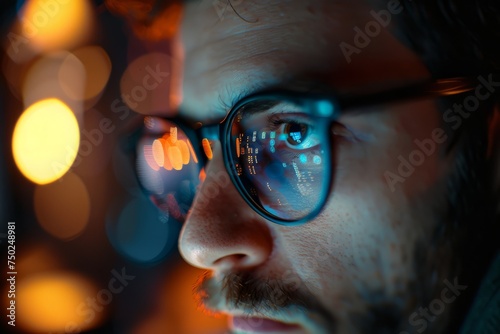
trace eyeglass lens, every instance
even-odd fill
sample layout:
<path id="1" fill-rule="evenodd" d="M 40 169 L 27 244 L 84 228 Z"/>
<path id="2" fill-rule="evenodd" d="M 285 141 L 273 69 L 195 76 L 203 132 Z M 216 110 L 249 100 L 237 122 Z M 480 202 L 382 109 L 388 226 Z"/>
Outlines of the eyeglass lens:
<path id="1" fill-rule="evenodd" d="M 225 144 L 229 146 L 228 166 L 236 181 L 236 186 L 244 198 L 266 215 L 283 220 L 298 220 L 306 217 L 321 206 L 324 197 L 325 185 L 329 182 L 330 164 L 329 155 L 325 154 L 328 150 L 327 126 L 304 107 L 289 101 L 268 99 L 252 101 L 239 108 L 228 119 L 230 132 Z M 153 202 L 163 211 L 178 220 L 183 220 L 192 203 L 198 186 L 203 178 L 202 159 L 194 153 L 202 150 L 195 150 L 187 135 L 173 122 L 154 118 L 155 123 L 140 140 L 137 147 L 137 172 L 139 180 Z"/>
<path id="2" fill-rule="evenodd" d="M 137 175 L 142 187 L 156 206 L 165 214 L 179 221 L 183 221 L 193 201 L 197 188 L 204 176 L 202 163 L 195 152 L 193 144 L 183 130 L 176 123 L 157 118 L 148 118 L 149 124 L 145 123 L 145 133 L 137 144 L 137 154 L 136 167 Z"/>
<path id="3" fill-rule="evenodd" d="M 241 190 L 259 207 L 270 215 L 286 220 L 297 220 L 305 217 L 318 208 L 322 201 L 324 186 L 328 181 L 329 166 L 330 162 L 325 153 L 328 148 L 327 144 L 329 139 L 326 135 L 328 126 L 310 113 L 307 108 L 289 101 L 268 99 L 248 103 L 237 110 L 232 119 L 230 138 L 230 162 L 234 167 Z"/>

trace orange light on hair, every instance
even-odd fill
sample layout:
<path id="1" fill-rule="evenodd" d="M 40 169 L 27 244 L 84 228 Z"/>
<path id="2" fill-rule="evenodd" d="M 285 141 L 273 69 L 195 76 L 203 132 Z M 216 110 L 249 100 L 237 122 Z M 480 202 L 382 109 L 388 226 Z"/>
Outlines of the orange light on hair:
<path id="1" fill-rule="evenodd" d="M 210 161 L 213 157 L 213 154 L 211 146 L 209 141 L 207 138 L 203 138 L 205 139 L 202 139 L 202 146 L 205 154 Z"/>

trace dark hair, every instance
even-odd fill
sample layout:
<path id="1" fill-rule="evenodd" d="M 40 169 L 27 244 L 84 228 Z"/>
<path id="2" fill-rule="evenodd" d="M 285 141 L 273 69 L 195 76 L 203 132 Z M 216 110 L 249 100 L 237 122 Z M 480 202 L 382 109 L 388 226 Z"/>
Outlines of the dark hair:
<path id="1" fill-rule="evenodd" d="M 404 11 L 396 20 L 401 40 L 419 55 L 432 73 L 439 76 L 472 75 L 477 73 L 490 72 L 500 68 L 500 48 L 498 44 L 500 40 L 500 5 L 497 0 L 444 0 L 424 1 L 420 0 L 408 1 L 403 0 Z"/>

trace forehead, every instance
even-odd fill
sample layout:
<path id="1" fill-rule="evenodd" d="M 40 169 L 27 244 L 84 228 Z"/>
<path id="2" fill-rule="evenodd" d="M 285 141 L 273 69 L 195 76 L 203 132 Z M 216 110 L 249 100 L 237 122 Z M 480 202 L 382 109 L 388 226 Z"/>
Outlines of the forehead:
<path id="1" fill-rule="evenodd" d="M 378 31 L 362 44 L 355 37 L 370 24 L 376 28 L 377 22 L 371 8 L 361 0 L 316 0 L 312 1 L 296 0 L 276 1 L 254 0 L 231 0 L 232 7 L 225 1 L 203 1 L 188 2 L 185 8 L 183 22 L 177 40 L 183 64 L 181 110 L 185 115 L 205 119 L 221 118 L 227 112 L 227 108 L 239 98 L 255 91 L 275 86 L 283 86 L 298 81 L 327 84 L 333 88 L 344 89 L 368 84 L 411 80 L 426 77 L 428 73 L 417 56 L 398 41 L 389 29 L 378 24 Z"/>

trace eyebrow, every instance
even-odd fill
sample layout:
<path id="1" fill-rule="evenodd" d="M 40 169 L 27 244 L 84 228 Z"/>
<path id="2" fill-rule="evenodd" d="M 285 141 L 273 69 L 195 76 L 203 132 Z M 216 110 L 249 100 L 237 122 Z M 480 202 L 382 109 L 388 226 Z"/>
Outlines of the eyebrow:
<path id="1" fill-rule="evenodd" d="M 232 85 L 225 85 L 222 91 L 226 94 L 219 92 L 217 96 L 217 102 L 212 106 L 208 107 L 206 111 L 207 117 L 199 118 L 188 116 L 191 114 L 188 109 L 179 108 L 176 118 L 193 123 L 201 123 L 205 125 L 220 123 L 226 118 L 235 105 L 245 98 L 251 95 L 266 91 L 283 91 L 296 92 L 300 94 L 307 93 L 333 93 L 334 87 L 323 80 L 318 80 L 318 76 L 313 76 L 307 77 L 293 77 L 286 80 L 277 80 L 271 84 L 264 82 L 256 82 L 237 90 Z M 262 105 L 258 102 L 256 106 L 248 105 L 254 112 Z"/>

